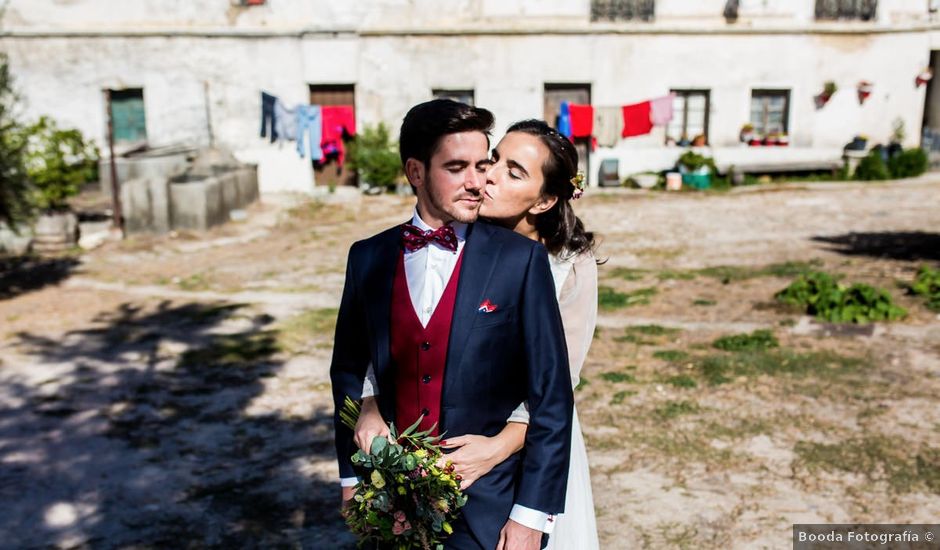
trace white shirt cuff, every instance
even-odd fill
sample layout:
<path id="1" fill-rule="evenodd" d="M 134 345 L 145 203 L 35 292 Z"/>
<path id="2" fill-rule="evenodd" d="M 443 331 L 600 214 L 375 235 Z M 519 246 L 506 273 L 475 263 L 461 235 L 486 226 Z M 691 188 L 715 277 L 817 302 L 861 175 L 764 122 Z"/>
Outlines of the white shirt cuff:
<path id="1" fill-rule="evenodd" d="M 340 478 L 340 483 L 342 487 L 352 487 L 356 485 L 359 481 L 359 477 L 351 477 L 347 478 Z"/>
<path id="2" fill-rule="evenodd" d="M 517 504 L 513 504 L 509 518 L 518 523 L 526 527 L 548 534 L 552 533 L 555 523 L 555 516 Z"/>

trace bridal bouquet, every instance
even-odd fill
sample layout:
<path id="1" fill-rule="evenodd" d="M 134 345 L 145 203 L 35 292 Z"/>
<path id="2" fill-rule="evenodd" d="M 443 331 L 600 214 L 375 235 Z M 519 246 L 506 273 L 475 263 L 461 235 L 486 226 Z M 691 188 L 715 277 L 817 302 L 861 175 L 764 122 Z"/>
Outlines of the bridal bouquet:
<path id="1" fill-rule="evenodd" d="M 374 438 L 370 452 L 359 450 L 350 460 L 367 473 L 356 486 L 353 500 L 343 512 L 348 526 L 360 538 L 360 546 L 373 545 L 400 550 L 419 548 L 426 550 L 443 550 L 443 539 L 452 532 L 452 523 L 468 499 L 459 489 L 460 479 L 449 462 L 445 462 L 443 467 L 437 466 L 443 454 L 438 444 L 440 437 L 430 437 L 432 430 L 417 432 L 420 420 L 398 435 L 393 423 L 390 427 L 392 442 L 384 438 Z M 340 415 L 344 424 L 354 430 L 360 411 L 360 405 L 347 397 Z"/>

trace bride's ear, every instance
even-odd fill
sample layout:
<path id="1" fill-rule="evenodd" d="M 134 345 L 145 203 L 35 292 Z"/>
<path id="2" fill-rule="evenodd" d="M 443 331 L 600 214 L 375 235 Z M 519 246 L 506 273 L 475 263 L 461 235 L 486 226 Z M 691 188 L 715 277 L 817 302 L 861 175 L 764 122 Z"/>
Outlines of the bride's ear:
<path id="1" fill-rule="evenodd" d="M 539 199 L 528 211 L 531 214 L 536 216 L 549 210 L 557 203 L 558 197 L 553 195 L 542 195 Z"/>

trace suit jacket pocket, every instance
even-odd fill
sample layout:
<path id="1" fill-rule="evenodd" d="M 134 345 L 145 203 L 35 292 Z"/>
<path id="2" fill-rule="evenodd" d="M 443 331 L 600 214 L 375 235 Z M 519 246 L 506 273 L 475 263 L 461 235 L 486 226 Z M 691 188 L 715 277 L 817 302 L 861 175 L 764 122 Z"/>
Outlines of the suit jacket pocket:
<path id="1" fill-rule="evenodd" d="M 494 311 L 487 313 L 478 311 L 476 314 L 476 318 L 472 328 L 474 329 L 499 325 L 511 322 L 514 318 L 514 307 L 508 307 L 506 308 L 500 308 Z"/>

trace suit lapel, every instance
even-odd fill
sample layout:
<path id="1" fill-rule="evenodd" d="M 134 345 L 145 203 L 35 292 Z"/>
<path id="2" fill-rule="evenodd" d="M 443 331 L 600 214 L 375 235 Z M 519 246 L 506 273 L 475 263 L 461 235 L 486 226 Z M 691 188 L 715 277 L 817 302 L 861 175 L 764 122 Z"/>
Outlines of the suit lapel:
<path id="1" fill-rule="evenodd" d="M 391 300 L 395 272 L 401 251 L 400 242 L 400 229 L 395 227 L 382 234 L 370 256 L 372 261 L 368 274 L 364 279 L 362 292 L 365 299 L 365 305 L 373 332 L 375 349 L 373 350 L 374 368 L 377 376 L 381 381 L 381 374 L 388 368 L 390 361 L 390 342 Z"/>
<path id="2" fill-rule="evenodd" d="M 452 381 L 454 376 L 446 374 L 459 367 L 469 337 L 470 331 L 477 317 L 479 305 L 485 298 L 484 294 L 492 277 L 503 242 L 495 237 L 491 227 L 483 222 L 470 225 L 463 254 L 462 263 L 450 333 L 445 378 Z M 445 382 L 445 396 L 448 390 Z"/>

